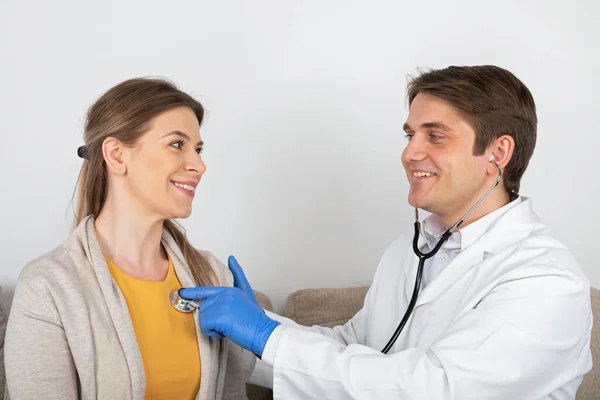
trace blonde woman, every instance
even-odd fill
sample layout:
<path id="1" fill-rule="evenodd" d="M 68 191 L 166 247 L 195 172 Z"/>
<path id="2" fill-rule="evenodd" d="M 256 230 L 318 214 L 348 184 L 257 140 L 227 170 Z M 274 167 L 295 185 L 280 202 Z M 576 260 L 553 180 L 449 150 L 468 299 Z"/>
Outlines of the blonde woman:
<path id="1" fill-rule="evenodd" d="M 165 80 L 139 78 L 122 82 L 105 93 L 89 108 L 84 133 L 85 144 L 77 152 L 84 159 L 78 185 L 78 195 L 74 229 L 63 244 L 27 264 L 20 274 L 7 327 L 5 349 L 7 387 L 11 399 L 178 399 L 246 399 L 245 376 L 242 359 L 242 349 L 228 340 L 205 336 L 199 327 L 197 313 L 184 314 L 171 307 L 168 294 L 182 287 L 212 285 L 233 286 L 230 270 L 209 252 L 195 249 L 172 219 L 188 217 L 192 211 L 192 202 L 205 169 L 201 155 L 203 143 L 199 134 L 204 112 L 200 103 Z"/>

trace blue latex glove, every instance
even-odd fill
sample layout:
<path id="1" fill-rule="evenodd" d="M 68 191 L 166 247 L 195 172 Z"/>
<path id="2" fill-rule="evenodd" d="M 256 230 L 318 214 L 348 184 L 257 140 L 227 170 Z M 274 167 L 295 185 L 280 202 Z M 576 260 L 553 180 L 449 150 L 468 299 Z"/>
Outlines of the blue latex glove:
<path id="1" fill-rule="evenodd" d="M 254 304 L 259 305 L 252 288 L 245 275 L 241 267 L 234 256 L 230 256 L 228 259 L 228 266 L 233 276 L 234 282 L 234 287 L 239 288 Z"/>
<path id="2" fill-rule="evenodd" d="M 273 331 L 280 323 L 268 317 L 264 311 L 258 305 L 251 288 L 241 268 L 235 259 L 230 257 L 229 266 L 234 276 L 234 285 L 239 287 L 217 287 L 211 286 L 180 289 L 179 295 L 183 298 L 190 300 L 201 300 L 199 309 L 200 315 L 200 325 L 205 334 L 212 337 L 226 337 L 261 358 L 268 339 Z"/>

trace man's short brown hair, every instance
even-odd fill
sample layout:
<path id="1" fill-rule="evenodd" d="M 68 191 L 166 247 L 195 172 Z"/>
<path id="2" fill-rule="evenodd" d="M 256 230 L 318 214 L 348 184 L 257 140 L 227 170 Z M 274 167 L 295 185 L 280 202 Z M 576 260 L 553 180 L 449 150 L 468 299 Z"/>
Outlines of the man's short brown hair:
<path id="1" fill-rule="evenodd" d="M 411 79 L 407 88 L 409 106 L 419 93 L 425 93 L 441 98 L 459 110 L 471 124 L 476 133 L 473 155 L 481 155 L 494 140 L 503 135 L 509 135 L 515 140 L 515 148 L 511 159 L 504 170 L 504 185 L 507 191 L 518 193 L 521 179 L 528 165 L 536 144 L 537 126 L 536 106 L 532 95 L 527 87 L 514 74 L 500 67 L 489 65 L 481 66 L 451 66 L 443 69 L 431 70 Z"/>

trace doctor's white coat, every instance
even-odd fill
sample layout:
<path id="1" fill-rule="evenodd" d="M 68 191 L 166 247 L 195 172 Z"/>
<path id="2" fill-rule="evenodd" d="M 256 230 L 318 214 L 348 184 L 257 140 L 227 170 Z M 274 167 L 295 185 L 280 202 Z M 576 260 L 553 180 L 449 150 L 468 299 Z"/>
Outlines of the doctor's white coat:
<path id="1" fill-rule="evenodd" d="M 411 317 L 388 356 L 381 353 L 408 306 L 413 289 L 418 261 L 412 250 L 412 238 L 398 239 L 390 246 L 381 259 L 363 307 L 347 324 L 332 329 L 320 327 L 303 327 L 269 312 L 270 316 L 282 322 L 269 339 L 262 358 L 257 364 L 250 382 L 274 388 L 274 400 L 314 399 L 318 400 L 367 399 L 475 399 L 480 400 L 573 399 L 584 374 L 591 369 L 590 337 L 592 324 L 589 283 L 569 250 L 545 232 L 545 227 L 533 211 L 530 199 L 524 198 L 522 202 L 509 210 L 470 246 L 461 252 L 420 294 Z"/>

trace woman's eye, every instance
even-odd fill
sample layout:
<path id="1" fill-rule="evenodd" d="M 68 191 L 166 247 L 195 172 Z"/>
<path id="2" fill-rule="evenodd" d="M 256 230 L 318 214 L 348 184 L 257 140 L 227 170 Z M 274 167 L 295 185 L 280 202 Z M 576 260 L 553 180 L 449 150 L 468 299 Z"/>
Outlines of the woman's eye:
<path id="1" fill-rule="evenodd" d="M 176 148 L 181 149 L 183 145 L 183 141 L 178 141 L 171 143 L 171 147 L 172 146 Z"/>
<path id="2" fill-rule="evenodd" d="M 197 148 L 196 151 L 198 155 L 202 154 L 203 150 L 203 148 Z"/>

